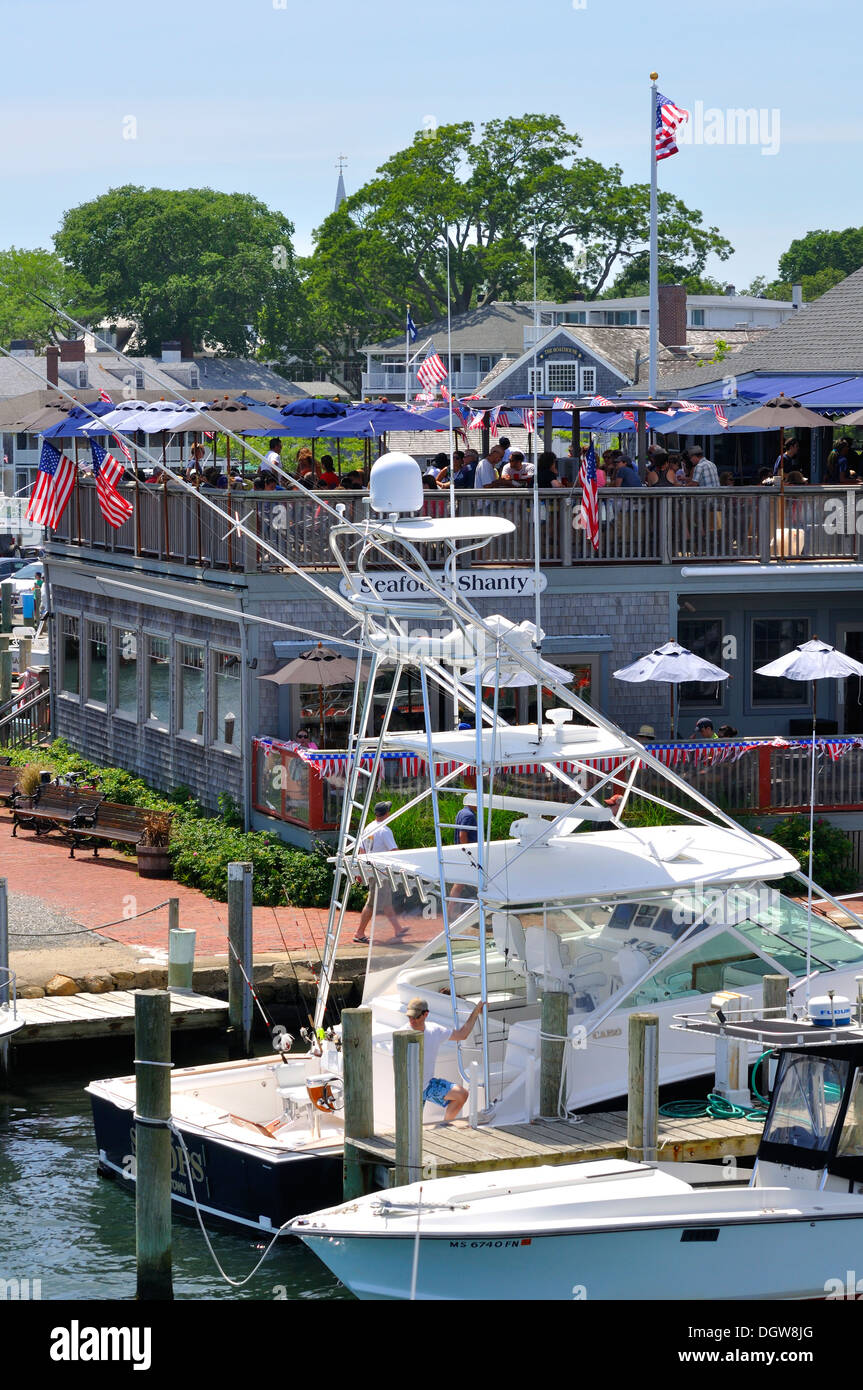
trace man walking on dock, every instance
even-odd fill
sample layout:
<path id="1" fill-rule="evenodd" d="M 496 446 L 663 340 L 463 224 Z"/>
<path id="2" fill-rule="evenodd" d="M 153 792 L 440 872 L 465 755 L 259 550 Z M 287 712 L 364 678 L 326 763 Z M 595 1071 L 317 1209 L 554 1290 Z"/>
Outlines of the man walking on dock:
<path id="1" fill-rule="evenodd" d="M 402 927 L 394 906 L 391 887 L 387 884 L 375 886 L 371 884 L 369 888 L 368 898 L 362 910 L 360 921 L 354 941 L 363 944 L 368 942 L 366 931 L 373 912 L 380 913 L 388 918 L 393 928 L 395 941 L 408 936 L 407 929 Z M 384 823 L 391 809 L 391 802 L 378 802 L 374 809 L 375 820 L 366 827 L 361 837 L 359 854 L 396 851 L 397 845 L 392 830 Z"/>

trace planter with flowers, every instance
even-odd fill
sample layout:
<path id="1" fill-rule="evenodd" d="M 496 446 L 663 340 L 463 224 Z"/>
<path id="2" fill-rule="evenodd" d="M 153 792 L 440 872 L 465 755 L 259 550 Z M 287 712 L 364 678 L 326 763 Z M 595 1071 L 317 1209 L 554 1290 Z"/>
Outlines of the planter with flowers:
<path id="1" fill-rule="evenodd" d="M 141 839 L 137 846 L 137 860 L 139 876 L 150 878 L 170 878 L 172 873 L 168 848 L 169 844 L 172 818 L 171 814 L 160 811 L 147 811 L 144 816 L 144 831 Z"/>

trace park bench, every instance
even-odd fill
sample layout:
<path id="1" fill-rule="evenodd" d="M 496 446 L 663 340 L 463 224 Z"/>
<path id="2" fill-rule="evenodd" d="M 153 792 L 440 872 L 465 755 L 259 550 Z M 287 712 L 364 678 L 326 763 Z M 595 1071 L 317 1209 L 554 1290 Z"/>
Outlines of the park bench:
<path id="1" fill-rule="evenodd" d="M 69 831 L 73 841 L 73 850 L 85 841 L 93 843 L 94 856 L 98 855 L 98 842 L 115 842 L 137 846 L 141 842 L 146 825 L 147 809 L 123 804 L 103 801 L 98 804 L 92 817 L 81 817 Z"/>
<path id="2" fill-rule="evenodd" d="M 75 839 L 71 837 L 78 824 L 93 818 L 104 797 L 103 793 L 88 791 L 75 787 L 49 785 L 41 788 L 33 796 L 17 796 L 13 806 L 13 838 L 17 833 L 18 827 L 35 830 L 37 836 L 56 829 L 70 841 L 70 856 L 74 857 Z"/>
<path id="3" fill-rule="evenodd" d="M 0 767 L 0 802 L 10 804 L 15 796 L 20 769 L 4 765 Z"/>

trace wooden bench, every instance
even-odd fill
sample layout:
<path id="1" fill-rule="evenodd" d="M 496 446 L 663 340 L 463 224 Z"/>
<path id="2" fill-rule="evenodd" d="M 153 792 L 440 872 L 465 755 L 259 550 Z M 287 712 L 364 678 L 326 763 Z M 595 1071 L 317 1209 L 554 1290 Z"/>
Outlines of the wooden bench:
<path id="1" fill-rule="evenodd" d="M 49 785 L 39 789 L 33 796 L 18 796 L 13 805 L 13 838 L 17 833 L 18 827 L 35 830 L 37 835 L 57 830 L 70 840 L 70 856 L 74 857 L 75 840 L 72 835 L 79 822 L 86 822 L 93 818 L 99 805 L 104 800 L 104 794 L 73 787 Z"/>
<path id="2" fill-rule="evenodd" d="M 15 796 L 17 789 L 17 783 L 20 769 L 7 766 L 0 766 L 0 802 L 10 804 Z"/>
<path id="3" fill-rule="evenodd" d="M 82 817 L 70 830 L 74 849 L 84 842 L 93 842 L 93 854 L 97 857 L 99 842 L 114 842 L 136 846 L 141 842 L 145 830 L 146 818 L 149 813 L 147 809 L 123 804 L 100 801 L 92 817 Z"/>

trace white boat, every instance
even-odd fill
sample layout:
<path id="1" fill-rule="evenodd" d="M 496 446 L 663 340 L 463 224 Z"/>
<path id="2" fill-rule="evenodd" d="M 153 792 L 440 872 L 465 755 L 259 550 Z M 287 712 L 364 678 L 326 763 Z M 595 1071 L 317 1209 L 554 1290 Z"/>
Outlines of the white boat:
<path id="1" fill-rule="evenodd" d="M 745 1188 L 724 1180 L 729 1169 L 607 1161 L 438 1179 L 369 1196 L 292 1221 L 291 1228 L 360 1299 L 511 1300 L 637 1300 L 798 1299 L 842 1296 L 847 1271 L 858 1267 L 863 1226 L 863 1031 L 856 1029 L 856 1040 L 784 1051 L 752 1179 Z M 684 1174 L 690 1167 L 702 1170 L 695 1179 Z"/>
<path id="2" fill-rule="evenodd" d="M 489 1004 L 468 1041 L 442 1045 L 435 1070 L 441 1077 L 471 1086 L 474 1106 L 488 1124 L 522 1123 L 538 1114 L 542 992 L 563 991 L 569 1002 L 561 1113 L 620 1096 L 626 1091 L 628 1014 L 649 1005 L 660 1014 L 661 1083 L 709 1073 L 713 1050 L 703 1037 L 670 1031 L 682 1001 L 697 1010 L 719 989 L 743 990 L 757 1006 L 764 974 L 806 975 L 808 936 L 820 989 L 855 995 L 854 975 L 863 971 L 863 945 L 825 919 L 809 916 L 770 886 L 799 867 L 784 849 L 741 828 L 601 714 L 567 689 L 566 674 L 541 658 L 539 625 L 481 616 L 458 590 L 456 562 L 513 527 L 496 516 L 416 518 L 424 497 L 416 462 L 389 454 L 371 470 L 372 506 L 382 516 L 332 527 L 331 543 L 361 629 L 335 875 L 312 1035 L 335 1028 L 324 1055 L 189 1069 L 172 1077 L 172 1108 L 177 1128 L 207 1154 L 212 1172 L 239 1173 L 252 1190 L 241 1205 L 232 1199 L 235 1177 L 227 1177 L 209 1205 L 224 1216 L 267 1229 L 313 1204 L 302 1196 L 316 1155 L 331 1163 L 341 1143 L 339 1021 L 327 1012 L 350 887 L 358 875 L 375 891 L 384 886 L 414 892 L 440 922 L 440 931 L 419 949 L 380 947 L 373 932 L 364 995 L 373 1012 L 375 1125 L 381 1131 L 393 1123 L 392 1033 L 405 1025 L 405 1005 L 417 994 L 428 1000 L 431 1020 L 458 1032 L 480 998 Z M 383 754 L 398 748 L 426 763 L 429 787 L 383 823 L 426 799 L 431 805 L 434 843 L 427 848 L 363 854 L 361 834 L 372 818 Z M 129 1177 L 134 1089 L 130 1077 L 91 1084 L 102 1167 Z M 554 704 L 534 725 L 507 725 L 499 713 L 501 687 L 535 684 L 539 711 L 549 690 Z M 439 798 L 468 776 L 458 796 L 476 809 L 477 842 L 455 845 Z M 391 728 L 401 675 L 408 670 L 421 703 L 423 732 L 407 733 Z M 474 727 L 437 730 L 432 690 L 443 691 Z M 378 563 L 406 574 L 405 592 L 378 594 L 372 581 Z M 632 829 L 625 820 L 634 796 L 667 823 Z M 290 1198 L 263 1202 L 273 1163 L 284 1175 Z M 507 838 L 491 839 L 490 816 L 495 809 L 516 813 Z M 330 1078 L 329 1101 L 312 1095 L 318 1073 Z M 428 566 L 443 555 L 444 576 Z"/>

